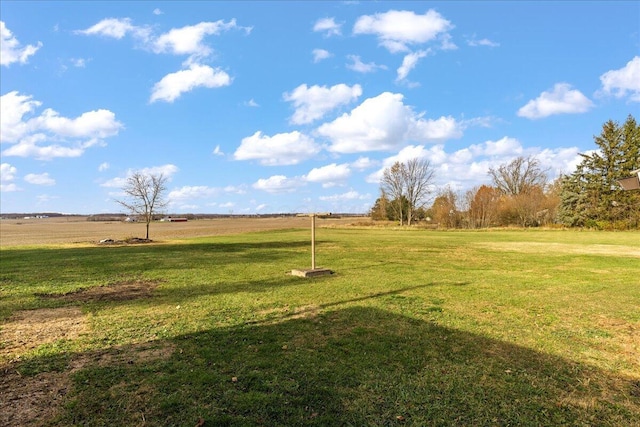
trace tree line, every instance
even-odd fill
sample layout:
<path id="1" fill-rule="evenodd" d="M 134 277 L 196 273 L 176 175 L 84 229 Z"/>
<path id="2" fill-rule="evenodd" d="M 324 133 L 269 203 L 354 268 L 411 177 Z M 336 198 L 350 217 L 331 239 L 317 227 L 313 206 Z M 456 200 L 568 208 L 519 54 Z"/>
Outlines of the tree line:
<path id="1" fill-rule="evenodd" d="M 573 172 L 549 181 L 549 171 L 535 156 L 521 157 L 487 170 L 493 185 L 481 185 L 461 194 L 448 187 L 437 189 L 434 185 L 435 171 L 426 159 L 413 159 L 406 162 L 398 162 L 384 170 L 380 185 L 380 196 L 369 212 L 373 220 L 388 220 L 410 225 L 418 221 L 425 221 L 447 228 L 481 228 L 507 226 L 533 227 L 540 226 L 561 226 L 606 229 L 640 229 L 640 190 L 625 191 L 619 184 L 620 180 L 630 177 L 640 169 L 640 126 L 630 114 L 622 126 L 611 120 L 603 125 L 601 134 L 594 137 L 595 150 L 580 154 L 581 161 Z"/>

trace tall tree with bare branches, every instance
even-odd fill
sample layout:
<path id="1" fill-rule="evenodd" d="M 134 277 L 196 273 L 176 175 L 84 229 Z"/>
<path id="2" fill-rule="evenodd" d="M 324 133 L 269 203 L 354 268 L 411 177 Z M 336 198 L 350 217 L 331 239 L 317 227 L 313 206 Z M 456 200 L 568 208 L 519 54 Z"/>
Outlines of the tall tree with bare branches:
<path id="1" fill-rule="evenodd" d="M 547 181 L 547 170 L 542 169 L 539 160 L 532 156 L 524 157 L 520 156 L 509 163 L 502 164 L 497 168 L 489 168 L 489 175 L 491 176 L 495 186 L 502 194 L 509 196 L 514 196 L 531 191 L 535 187 L 544 188 Z"/>
<path id="2" fill-rule="evenodd" d="M 415 216 L 415 211 L 423 206 L 432 190 L 432 186 L 434 178 L 434 171 L 428 160 L 415 158 L 409 160 L 405 163 L 397 162 L 390 167 L 385 169 L 381 181 L 381 192 L 389 197 L 391 207 L 402 225 L 405 217 L 408 225 L 411 225 L 412 220 Z"/>
<path id="3" fill-rule="evenodd" d="M 395 162 L 391 167 L 385 169 L 381 181 L 381 192 L 389 197 L 391 201 L 390 206 L 396 215 L 400 220 L 400 225 L 403 225 L 404 211 L 403 207 L 404 185 L 405 168 L 403 164 L 399 162 Z"/>
<path id="4" fill-rule="evenodd" d="M 410 225 L 414 216 L 414 211 L 423 206 L 431 192 L 435 173 L 428 160 L 424 159 L 413 158 L 407 161 L 404 165 L 404 185 L 408 202 L 408 208 L 407 217 L 408 225 Z"/>
<path id="5" fill-rule="evenodd" d="M 154 215 L 167 204 L 163 198 L 167 189 L 166 185 L 167 179 L 163 174 L 145 174 L 140 172 L 136 172 L 127 178 L 126 182 L 122 189 L 127 197 L 126 200 L 117 200 L 115 201 L 128 210 L 133 214 L 142 217 L 146 224 L 146 239 L 149 240 L 149 227 Z"/>

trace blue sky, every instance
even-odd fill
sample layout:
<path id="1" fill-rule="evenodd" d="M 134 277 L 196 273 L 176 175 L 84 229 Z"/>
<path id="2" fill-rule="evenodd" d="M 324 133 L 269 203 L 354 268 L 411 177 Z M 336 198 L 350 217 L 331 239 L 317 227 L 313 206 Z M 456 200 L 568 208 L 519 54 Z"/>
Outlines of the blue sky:
<path id="1" fill-rule="evenodd" d="M 640 3 L 636 1 L 499 2 L 240 1 L 154 2 L 47 2 L 5 0 L 0 3 L 1 22 L 1 200 L 0 212 L 56 212 L 84 214 L 119 211 L 122 184 L 133 171 L 163 173 L 169 178 L 167 197 L 171 213 L 367 212 L 378 196 L 381 171 L 395 162 L 417 157 L 429 159 L 436 173 L 435 191 L 448 186 L 461 193 L 490 181 L 487 170 L 519 156 L 537 156 L 553 177 L 572 170 L 579 161 L 578 153 L 594 149 L 593 138 L 608 119 L 622 123 L 630 113 L 640 119 Z"/>

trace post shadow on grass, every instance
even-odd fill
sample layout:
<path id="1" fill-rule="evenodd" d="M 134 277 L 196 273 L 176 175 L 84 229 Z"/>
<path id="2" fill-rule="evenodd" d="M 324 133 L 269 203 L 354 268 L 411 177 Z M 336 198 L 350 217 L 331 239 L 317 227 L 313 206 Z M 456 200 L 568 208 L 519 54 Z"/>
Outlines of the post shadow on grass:
<path id="1" fill-rule="evenodd" d="M 87 367 L 73 375 L 74 387 L 58 423 L 64 425 L 133 425 L 143 420 L 150 425 L 199 425 L 214 426 L 277 425 L 282 426 L 499 425 L 533 425 L 537 426 L 580 425 L 625 426 L 640 422 L 640 384 L 626 378 L 618 378 L 598 369 L 501 341 L 405 317 L 375 308 L 353 307 L 307 317 L 260 325 L 243 325 L 188 334 L 158 345 L 173 346 L 171 357 L 152 361 Z"/>

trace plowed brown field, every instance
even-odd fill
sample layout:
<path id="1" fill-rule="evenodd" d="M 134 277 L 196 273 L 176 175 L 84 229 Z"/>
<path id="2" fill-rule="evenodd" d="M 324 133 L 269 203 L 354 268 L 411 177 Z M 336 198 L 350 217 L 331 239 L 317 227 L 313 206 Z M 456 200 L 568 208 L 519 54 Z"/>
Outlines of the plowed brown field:
<path id="1" fill-rule="evenodd" d="M 145 223 L 128 223 L 117 221 L 96 222 L 88 221 L 86 217 L 57 217 L 52 218 L 9 220 L 4 219 L 0 221 L 0 246 L 84 243 L 96 243 L 104 239 L 122 240 L 133 237 L 145 238 Z M 310 228 L 311 220 L 307 217 L 279 217 L 275 218 L 228 218 L 191 220 L 187 222 L 153 222 L 150 226 L 149 239 L 159 241 L 196 237 L 293 228 Z M 334 225 L 346 225 L 356 222 L 362 218 L 346 217 L 317 218 L 317 227 L 326 227 Z"/>

